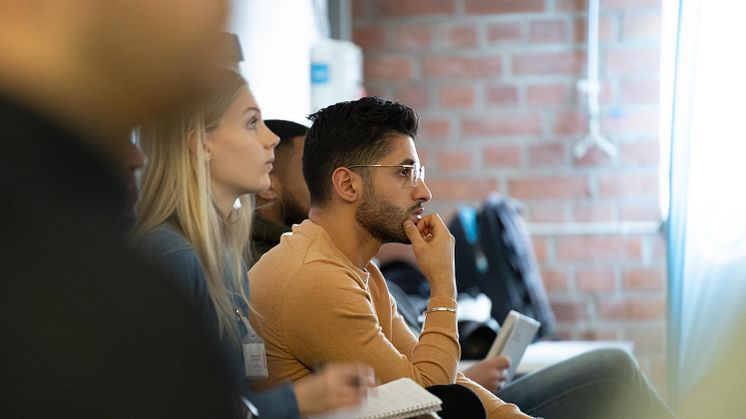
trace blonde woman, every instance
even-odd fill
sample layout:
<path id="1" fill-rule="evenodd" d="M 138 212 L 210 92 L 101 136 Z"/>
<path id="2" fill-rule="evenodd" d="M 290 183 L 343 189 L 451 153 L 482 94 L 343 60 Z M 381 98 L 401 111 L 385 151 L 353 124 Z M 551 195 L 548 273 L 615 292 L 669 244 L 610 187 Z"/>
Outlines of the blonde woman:
<path id="1" fill-rule="evenodd" d="M 246 319 L 248 307 L 248 284 L 244 260 L 251 223 L 252 203 L 249 195 L 268 188 L 275 147 L 279 140 L 263 123 L 261 112 L 246 82 L 236 72 L 224 70 L 222 88 L 204 101 L 153 123 L 143 124 L 139 131 L 139 140 L 148 159 L 142 180 L 142 192 L 138 206 L 139 219 L 134 232 L 140 248 L 159 265 L 176 277 L 206 322 L 214 327 L 228 356 L 231 370 L 240 382 L 245 396 L 258 408 L 262 417 L 289 418 L 326 411 L 360 402 L 371 379 L 370 369 L 359 364 L 330 365 L 306 380 L 284 385 L 264 393 L 252 394 L 246 384 L 247 378 L 263 376 L 262 362 L 245 366 L 244 356 L 247 346 L 260 351 L 258 343 Z M 174 342 L 174 350 L 178 350 L 178 342 Z"/>

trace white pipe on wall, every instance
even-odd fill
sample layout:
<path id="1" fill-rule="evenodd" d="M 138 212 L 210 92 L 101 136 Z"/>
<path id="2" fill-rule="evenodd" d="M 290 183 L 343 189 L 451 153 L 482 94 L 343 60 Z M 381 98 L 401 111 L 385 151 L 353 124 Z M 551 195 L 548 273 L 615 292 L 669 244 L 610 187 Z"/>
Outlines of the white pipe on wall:
<path id="1" fill-rule="evenodd" d="M 575 158 L 579 159 L 586 155 L 592 147 L 597 147 L 613 158 L 617 153 L 617 149 L 610 141 L 601 134 L 599 96 L 600 92 L 599 71 L 599 0 L 589 0 L 588 4 L 587 35 L 587 78 L 578 82 L 578 89 L 586 95 L 588 111 L 588 132 L 584 138 L 577 142 L 572 151 Z"/>

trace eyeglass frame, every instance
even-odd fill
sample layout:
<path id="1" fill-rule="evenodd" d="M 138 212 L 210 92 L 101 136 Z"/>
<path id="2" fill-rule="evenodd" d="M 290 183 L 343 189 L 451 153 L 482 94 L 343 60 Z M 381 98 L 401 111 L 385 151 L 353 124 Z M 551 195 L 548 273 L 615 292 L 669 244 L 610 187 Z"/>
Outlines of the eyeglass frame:
<path id="1" fill-rule="evenodd" d="M 345 166 L 348 169 L 353 169 L 359 167 L 374 167 L 378 168 L 383 167 L 387 167 L 408 168 L 412 170 L 415 175 L 411 184 L 412 188 L 416 188 L 421 180 L 424 181 L 425 175 L 425 166 L 418 164 L 360 164 L 356 165 Z"/>

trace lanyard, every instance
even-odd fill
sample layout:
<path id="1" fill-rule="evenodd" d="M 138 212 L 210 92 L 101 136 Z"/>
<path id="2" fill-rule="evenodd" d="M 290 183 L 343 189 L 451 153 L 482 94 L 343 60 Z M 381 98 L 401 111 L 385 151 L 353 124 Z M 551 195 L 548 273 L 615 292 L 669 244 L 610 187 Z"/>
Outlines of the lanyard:
<path id="1" fill-rule="evenodd" d="M 268 373 L 265 344 L 263 339 L 257 334 L 246 317 L 237 307 L 235 312 L 246 328 L 248 333 L 241 340 L 242 351 L 244 364 L 245 375 L 249 378 L 264 378 L 268 377 Z"/>
<path id="2" fill-rule="evenodd" d="M 258 336 L 256 332 L 247 318 L 242 312 L 239 308 L 235 308 L 235 312 L 240 321 L 241 321 L 247 330 L 249 337 L 254 338 Z"/>

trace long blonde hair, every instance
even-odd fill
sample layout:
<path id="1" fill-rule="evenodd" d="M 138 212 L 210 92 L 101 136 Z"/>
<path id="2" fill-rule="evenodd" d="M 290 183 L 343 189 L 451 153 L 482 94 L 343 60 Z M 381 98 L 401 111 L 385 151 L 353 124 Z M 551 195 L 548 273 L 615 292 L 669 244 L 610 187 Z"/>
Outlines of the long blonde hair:
<path id="1" fill-rule="evenodd" d="M 246 253 L 250 234 L 253 201 L 249 195 L 240 196 L 240 209 L 237 205 L 227 217 L 221 216 L 212 199 L 209 164 L 205 151 L 206 135 L 217 128 L 220 119 L 246 86 L 246 81 L 235 72 L 226 70 L 225 79 L 221 89 L 200 103 L 153 122 L 145 123 L 138 128 L 138 140 L 149 160 L 142 176 L 142 189 L 138 207 L 138 221 L 134 231 L 135 237 L 140 237 L 165 222 L 169 222 L 179 229 L 195 249 L 204 270 L 209 297 L 217 313 L 219 334 L 223 336 L 226 332 L 235 345 L 240 342 L 235 313 L 236 299 L 248 304 L 247 284 L 245 280 L 245 265 L 241 257 Z"/>

